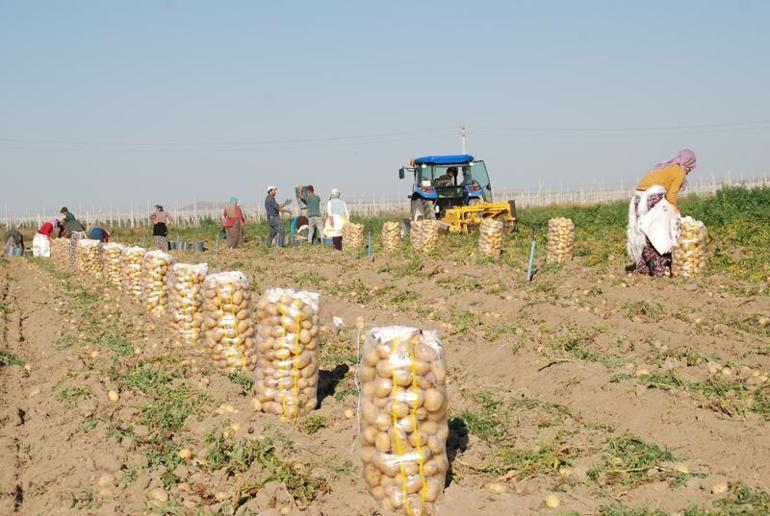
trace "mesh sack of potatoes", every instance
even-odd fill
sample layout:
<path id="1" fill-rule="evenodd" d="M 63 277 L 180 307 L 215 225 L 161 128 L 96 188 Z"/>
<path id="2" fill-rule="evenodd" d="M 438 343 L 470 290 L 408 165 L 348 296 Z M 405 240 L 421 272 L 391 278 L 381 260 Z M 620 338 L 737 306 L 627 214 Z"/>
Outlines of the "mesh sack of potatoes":
<path id="1" fill-rule="evenodd" d="M 439 227 L 436 220 L 426 219 L 415 221 L 411 223 L 410 240 L 413 249 L 426 253 L 432 252 L 435 248 L 438 241 L 438 231 Z"/>
<path id="2" fill-rule="evenodd" d="M 281 416 L 282 421 L 293 421 L 316 408 L 319 370 L 320 348 L 319 297 L 318 293 L 299 292 L 289 289 L 270 289 L 258 300 L 256 313 L 259 325 L 257 342 L 258 358 L 255 376 L 257 397 L 263 411 Z"/>
<path id="3" fill-rule="evenodd" d="M 706 242 L 707 232 L 706 227 L 701 221 L 695 220 L 690 217 L 685 217 L 680 220 L 679 235 L 676 243 L 672 250 L 672 264 L 671 269 L 672 275 L 689 277 L 697 275 L 705 269 L 706 259 Z"/>
<path id="4" fill-rule="evenodd" d="M 77 267 L 79 271 L 84 272 L 90 275 L 97 276 L 102 274 L 102 245 L 101 241 L 92 239 L 80 239 L 76 245 L 76 249 Z"/>
<path id="5" fill-rule="evenodd" d="M 479 248 L 482 253 L 489 256 L 499 256 L 502 251 L 503 229 L 504 225 L 503 222 L 490 218 L 486 218 L 481 223 L 479 227 Z"/>
<path id="6" fill-rule="evenodd" d="M 342 234 L 343 245 L 345 249 L 359 249 L 364 247 L 364 225 L 350 222 L 343 225 Z"/>
<path id="7" fill-rule="evenodd" d="M 69 249 L 70 243 L 68 238 L 56 238 L 51 241 L 51 255 L 52 261 L 58 265 L 66 265 L 69 260 Z"/>
<path id="8" fill-rule="evenodd" d="M 570 218 L 558 217 L 549 220 L 548 227 L 548 237 L 546 259 L 547 263 L 558 263 L 570 260 L 573 254 L 574 232 L 574 223 Z"/>
<path id="9" fill-rule="evenodd" d="M 159 250 L 147 251 L 143 257 L 142 276 L 143 298 L 144 305 L 153 317 L 160 318 L 166 316 L 168 312 L 168 277 L 174 260 L 172 256 L 165 252 Z"/>
<path id="10" fill-rule="evenodd" d="M 123 258 L 123 290 L 129 293 L 130 297 L 135 301 L 140 302 L 143 295 L 142 270 L 143 259 L 146 252 L 144 248 L 136 246 L 126 248 Z"/>
<path id="11" fill-rule="evenodd" d="M 381 239 L 383 248 L 387 252 L 392 252 L 398 249 L 401 243 L 401 226 L 399 222 L 389 221 L 383 224 Z"/>
<path id="12" fill-rule="evenodd" d="M 203 304 L 202 287 L 208 271 L 207 263 L 195 264 L 177 263 L 172 265 L 168 286 L 168 296 L 169 314 L 172 328 L 177 336 L 175 343 L 184 349 L 185 353 L 194 357 L 203 353 L 202 345 L 203 335 Z"/>
<path id="13" fill-rule="evenodd" d="M 110 284 L 118 288 L 122 287 L 122 261 L 123 255 L 126 249 L 124 245 L 117 243 L 108 243 L 103 245 L 102 256 L 102 266 L 105 275 Z"/>
<path id="14" fill-rule="evenodd" d="M 210 357 L 221 369 L 228 371 L 242 370 L 251 372 L 256 364 L 257 353 L 256 346 L 256 326 L 253 316 L 252 295 L 249 282 L 243 273 L 236 271 L 211 274 L 205 278 L 202 289 L 203 297 L 204 346 Z"/>
<path id="15" fill-rule="evenodd" d="M 425 332 L 412 328 L 393 326 L 372 329 L 365 340 L 358 372 L 361 388 L 359 404 L 359 440 L 365 480 L 369 490 L 384 509 L 410 515 L 418 515 L 432 512 L 432 505 L 442 492 L 449 463 L 446 451 L 446 441 L 448 436 L 447 415 L 446 370 L 443 347 L 433 332 Z"/>

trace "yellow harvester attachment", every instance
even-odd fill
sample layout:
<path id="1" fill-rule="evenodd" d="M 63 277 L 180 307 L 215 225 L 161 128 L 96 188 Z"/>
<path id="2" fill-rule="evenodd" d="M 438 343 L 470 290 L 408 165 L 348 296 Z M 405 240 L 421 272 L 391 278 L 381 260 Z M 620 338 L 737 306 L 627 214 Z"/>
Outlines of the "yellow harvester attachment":
<path id="1" fill-rule="evenodd" d="M 515 229 L 517 221 L 512 212 L 510 203 L 506 202 L 482 202 L 465 206 L 455 207 L 446 209 L 442 222 L 446 223 L 449 227 L 449 231 L 453 233 L 467 233 L 477 228 L 483 219 L 488 218 L 492 218 L 501 221 L 505 224 L 505 228 L 511 231 Z"/>

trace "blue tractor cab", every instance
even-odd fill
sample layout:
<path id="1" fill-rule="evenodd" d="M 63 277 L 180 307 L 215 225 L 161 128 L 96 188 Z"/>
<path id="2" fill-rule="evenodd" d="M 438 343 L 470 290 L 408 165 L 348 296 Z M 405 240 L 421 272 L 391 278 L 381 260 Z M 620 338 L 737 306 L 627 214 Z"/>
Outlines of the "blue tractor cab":
<path id="1" fill-rule="evenodd" d="M 475 160 L 472 155 L 462 154 L 460 155 L 448 155 L 426 156 L 411 160 L 410 165 L 399 170 L 399 178 L 404 179 L 407 172 L 411 172 L 414 179 L 411 195 L 407 196 L 411 199 L 411 220 L 442 218 L 447 208 L 466 206 L 485 201 L 492 202 L 492 193 L 490 180 L 483 160 Z"/>

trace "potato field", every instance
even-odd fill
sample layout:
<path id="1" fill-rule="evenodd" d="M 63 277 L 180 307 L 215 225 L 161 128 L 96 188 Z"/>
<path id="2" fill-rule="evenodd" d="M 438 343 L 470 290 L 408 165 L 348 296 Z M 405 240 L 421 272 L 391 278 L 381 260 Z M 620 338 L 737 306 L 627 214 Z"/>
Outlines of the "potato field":
<path id="1" fill-rule="evenodd" d="M 113 244 L 104 247 L 105 268 L 83 247 L 76 271 L 63 259 L 0 258 L 0 514 L 359 515 L 391 514 L 488 515 L 594 515 L 609 516 L 770 514 L 770 189 L 726 189 L 711 197 L 682 199 L 681 212 L 705 223 L 705 269 L 690 277 L 650 278 L 628 274 L 625 247 L 626 203 L 580 207 L 532 208 L 521 213 L 518 231 L 508 234 L 491 225 L 471 235 L 437 235 L 432 223 L 418 227 L 419 246 L 402 237 L 392 219 L 361 219 L 349 238 L 357 244 L 339 253 L 327 246 L 266 248 L 252 237 L 268 233 L 264 225 L 248 224 L 244 248 L 229 250 L 216 242 L 217 223 L 183 230 L 180 239 L 206 241 L 206 252 L 171 251 L 175 264 L 151 252 L 151 238 L 142 229 L 114 231 Z M 421 458 L 419 468 L 388 461 L 406 450 Z M 526 281 L 531 240 L 537 240 L 535 279 Z M 393 329 L 369 331 L 391 325 L 430 331 L 417 335 Z M 279 373 L 286 360 L 296 373 L 293 379 Z M 365 247 L 370 230 L 374 246 L 371 261 Z M 549 230 L 560 238 L 547 247 Z M 184 307 L 169 315 L 168 305 Z"/>

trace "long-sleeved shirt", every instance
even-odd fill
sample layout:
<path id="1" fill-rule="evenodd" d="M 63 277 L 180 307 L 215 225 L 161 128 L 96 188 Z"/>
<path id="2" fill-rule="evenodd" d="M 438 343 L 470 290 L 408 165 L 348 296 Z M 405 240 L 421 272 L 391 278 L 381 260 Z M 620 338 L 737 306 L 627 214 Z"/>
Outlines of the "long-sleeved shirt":
<path id="1" fill-rule="evenodd" d="M 686 177 L 685 170 L 680 166 L 676 164 L 648 172 L 642 179 L 638 185 L 637 190 L 643 191 L 655 185 L 660 185 L 666 189 L 666 200 L 672 205 L 676 207 L 679 193 Z"/>
<path id="2" fill-rule="evenodd" d="M 230 205 L 226 206 L 223 212 L 223 215 L 225 219 L 225 227 L 228 228 L 232 227 L 237 220 L 243 225 L 245 221 L 241 208 L 237 205 Z"/>
<path id="3" fill-rule="evenodd" d="M 86 231 L 84 227 L 76 218 L 71 212 L 67 212 L 64 219 L 63 224 L 64 230 L 69 234 L 76 232 L 81 232 Z"/>
<path id="4" fill-rule="evenodd" d="M 50 222 L 45 222 L 39 229 L 36 233 L 40 234 L 50 237 L 48 238 L 53 238 L 54 228 L 53 224 Z"/>
<path id="5" fill-rule="evenodd" d="M 279 217 L 281 209 L 280 206 L 273 196 L 268 195 L 265 200 L 265 204 L 266 214 L 268 218 L 273 217 Z"/>
<path id="6" fill-rule="evenodd" d="M 307 217 L 321 217 L 321 213 L 320 204 L 321 200 L 319 196 L 314 194 L 304 196 L 303 199 L 307 206 Z"/>
<path id="7" fill-rule="evenodd" d="M 157 210 L 150 214 L 150 219 L 153 224 L 157 224 L 162 223 L 167 225 L 171 222 L 171 218 L 168 212 Z"/>

